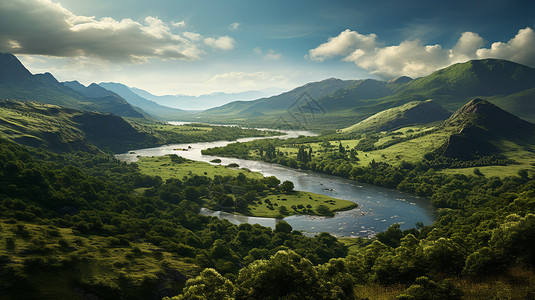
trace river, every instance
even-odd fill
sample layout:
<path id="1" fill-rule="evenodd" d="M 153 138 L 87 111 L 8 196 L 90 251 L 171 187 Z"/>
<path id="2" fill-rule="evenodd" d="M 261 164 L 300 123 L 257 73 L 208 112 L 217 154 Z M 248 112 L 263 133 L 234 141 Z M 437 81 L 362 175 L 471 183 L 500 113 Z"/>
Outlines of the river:
<path id="1" fill-rule="evenodd" d="M 284 218 L 295 230 L 299 230 L 311 235 L 321 232 L 326 232 L 341 237 L 370 237 L 377 233 L 386 230 L 391 224 L 400 223 L 402 229 L 414 228 L 417 221 L 429 225 L 434 221 L 434 210 L 429 200 L 395 190 L 357 182 L 336 176 L 328 175 L 305 170 L 298 170 L 283 166 L 257 161 L 202 155 L 201 150 L 214 147 L 221 147 L 233 142 L 227 141 L 165 145 L 160 147 L 132 150 L 126 153 L 115 155 L 118 159 L 128 162 L 134 162 L 138 160 L 137 156 L 162 156 L 168 154 L 175 154 L 192 160 L 208 162 L 216 158 L 221 159 L 221 165 L 235 163 L 244 168 L 259 172 L 266 176 L 275 176 L 282 181 L 289 180 L 293 182 L 296 190 L 312 192 L 352 201 L 359 204 L 358 208 L 349 211 L 339 212 L 333 217 L 324 217 L 297 215 Z M 224 212 L 214 211 L 203 208 L 201 214 L 227 219 L 234 224 L 249 223 L 256 223 L 274 228 L 277 220 L 270 218 L 247 217 Z M 302 135 L 309 136 L 316 134 L 306 131 L 282 131 L 286 134 L 278 137 L 284 139 Z M 238 142 L 245 142 L 265 137 L 240 138 Z M 188 151 L 181 151 L 176 149 L 188 149 Z"/>

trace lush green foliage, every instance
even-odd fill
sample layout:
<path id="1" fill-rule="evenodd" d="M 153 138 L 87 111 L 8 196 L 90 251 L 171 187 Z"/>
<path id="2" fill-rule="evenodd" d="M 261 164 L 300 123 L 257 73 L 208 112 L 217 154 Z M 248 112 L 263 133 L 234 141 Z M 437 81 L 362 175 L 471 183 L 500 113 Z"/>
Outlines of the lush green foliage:
<path id="1" fill-rule="evenodd" d="M 107 237 L 111 243 L 96 246 L 95 251 L 110 251 L 116 245 L 134 245 L 138 243 L 151 243 L 156 250 L 149 250 L 156 255 L 160 251 L 173 254 L 171 260 L 180 260 L 198 265 L 204 268 L 214 268 L 223 274 L 236 274 L 241 267 L 259 259 L 266 258 L 282 249 L 292 249 L 315 264 L 325 262 L 334 257 L 345 257 L 348 249 L 327 233 L 310 239 L 295 231 L 276 231 L 256 225 L 245 224 L 236 226 L 216 218 L 203 217 L 198 214 L 201 202 L 200 196 L 207 196 L 214 185 L 222 189 L 226 187 L 213 179 L 202 176 L 194 176 L 181 179 L 171 179 L 164 182 L 159 178 L 140 174 L 135 164 L 125 164 L 105 155 L 95 155 L 81 152 L 59 155 L 48 152 L 25 149 L 3 140 L 0 146 L 0 199 L 0 219 L 20 224 L 15 235 L 0 233 L 6 240 L 6 251 L 18 245 L 32 246 L 24 241 L 35 236 L 25 236 L 24 224 L 34 223 L 72 229 L 75 236 L 86 237 Z M 23 259 L 39 268 L 52 264 L 61 270 L 72 269 L 70 260 L 59 264 L 52 260 L 56 252 L 66 249 L 75 257 L 80 255 L 76 247 L 69 248 L 70 241 L 61 241 L 42 236 L 36 250 L 17 249 L 33 255 Z M 106 298 L 118 296 L 128 284 L 123 285 L 119 275 L 101 281 L 95 274 L 76 281 L 76 286 Z M 6 280 L 14 267 L 22 278 L 28 278 L 29 270 L 8 259 L 2 266 L 3 281 L 9 283 L 5 290 L 14 293 L 19 291 L 15 281 Z M 132 285 L 147 288 L 156 285 L 173 271 L 164 265 L 146 287 L 142 281 Z M 86 269 L 81 265 L 98 264 L 99 258 L 88 256 L 85 262 L 71 261 L 82 270 Z M 223 181 L 239 185 L 244 178 L 236 177 L 219 178 Z M 133 247 L 133 255 L 146 252 Z M 142 195 L 133 191 L 139 188 L 146 188 Z M 114 268 L 124 268 L 119 262 Z M 78 274 L 71 278 L 80 278 Z M 36 258 L 39 262 L 32 264 Z"/>

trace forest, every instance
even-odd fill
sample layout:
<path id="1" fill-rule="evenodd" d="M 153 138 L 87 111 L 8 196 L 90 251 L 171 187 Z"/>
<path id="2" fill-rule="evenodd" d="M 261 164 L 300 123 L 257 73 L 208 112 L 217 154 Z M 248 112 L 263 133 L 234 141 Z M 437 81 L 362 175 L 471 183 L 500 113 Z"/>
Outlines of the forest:
<path id="1" fill-rule="evenodd" d="M 163 181 L 160 177 L 141 174 L 136 163 L 123 163 L 106 154 L 95 155 L 82 152 L 57 153 L 20 146 L 2 139 L 1 148 L 1 231 L 2 293 L 10 298 L 30 297 L 47 289 L 35 278 L 58 272 L 66 277 L 54 283 L 75 295 L 81 291 L 107 299 L 116 297 L 147 298 L 175 296 L 182 299 L 318 297 L 328 299 L 375 297 L 390 290 L 401 299 L 456 298 L 486 291 L 487 296 L 506 288 L 521 296 L 532 295 L 535 235 L 535 179 L 526 172 L 506 178 L 442 174 L 425 163 L 394 166 L 383 163 L 373 163 L 366 167 L 350 167 L 350 153 L 343 146 L 333 147 L 325 158 L 304 163 L 315 170 L 398 189 L 430 198 L 439 213 L 434 224 L 403 231 L 395 224 L 372 240 L 360 239 L 351 250 L 335 237 L 325 233 L 309 238 L 280 221 L 274 230 L 257 225 L 233 225 L 226 221 L 198 215 L 202 202 L 214 187 L 214 179 L 199 175 Z M 262 191 L 266 183 L 238 175 L 217 177 L 216 187 L 225 198 L 225 183 Z M 492 288 L 476 280 L 481 276 L 517 278 L 513 281 L 505 279 Z M 301 148 L 297 153 L 302 161 L 310 160 L 309 150 Z M 263 152 L 277 161 L 277 150 L 270 147 Z M 378 286 L 379 291 L 370 291 L 370 286 Z M 288 274 L 282 283 L 280 273 Z"/>

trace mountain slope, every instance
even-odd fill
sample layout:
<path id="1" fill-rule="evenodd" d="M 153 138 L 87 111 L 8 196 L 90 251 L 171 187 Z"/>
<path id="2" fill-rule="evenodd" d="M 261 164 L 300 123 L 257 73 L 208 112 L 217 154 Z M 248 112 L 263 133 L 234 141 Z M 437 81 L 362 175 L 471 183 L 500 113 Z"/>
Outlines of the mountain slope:
<path id="1" fill-rule="evenodd" d="M 219 118 L 228 122 L 243 123 L 252 122 L 267 124 L 281 118 L 286 118 L 288 109 L 306 90 L 324 113 L 307 119 L 309 128 L 344 128 L 382 111 L 414 101 L 424 101 L 430 99 L 451 111 L 455 111 L 471 99 L 483 97 L 494 103 L 500 104 L 507 111 L 528 120 L 535 120 L 535 101 L 533 89 L 535 89 L 535 69 L 520 64 L 498 59 L 485 59 L 456 64 L 437 71 L 425 77 L 414 79 L 403 77 L 388 82 L 373 80 L 364 80 L 346 81 L 331 79 L 309 84 L 277 96 L 253 101 L 236 101 L 220 107 L 211 109 L 199 114 L 199 118 L 215 121 Z M 311 92 L 306 88 L 320 86 L 320 92 Z"/>
<path id="2" fill-rule="evenodd" d="M 114 151 L 124 151 L 138 144 L 156 144 L 155 138 L 145 133 L 140 132 L 122 118 L 115 115 L 84 111 L 28 101 L 0 100 L 0 136 L 21 144 L 34 147 L 44 147 L 56 151 L 85 151 L 94 153 L 100 151 L 97 147 Z"/>
<path id="3" fill-rule="evenodd" d="M 535 124 L 523 120 L 505 111 L 493 104 L 485 100 L 479 99 L 474 99 L 455 112 L 444 124 L 444 130 L 448 130 L 452 132 L 444 146 L 442 154 L 447 157 L 467 159 L 478 155 L 481 156 L 503 153 L 506 148 L 511 148 L 511 144 L 522 146 L 531 146 L 535 145 Z"/>
<path id="4" fill-rule="evenodd" d="M 117 96 L 109 95 L 94 97 L 89 97 L 60 83 L 49 73 L 32 75 L 20 62 L 13 54 L 0 53 L 0 99 L 29 100 L 78 109 L 88 110 L 112 113 L 122 116 L 130 117 L 143 118 L 142 114 L 133 109 L 125 100 Z M 88 89 L 88 93 L 95 93 L 94 86 Z"/>
<path id="5" fill-rule="evenodd" d="M 308 83 L 308 84 L 298 87 L 290 91 L 274 96 L 251 101 L 237 101 L 215 108 L 207 110 L 199 114 L 199 116 L 208 115 L 247 115 L 268 114 L 284 112 L 290 108 L 295 103 L 306 93 L 314 99 L 324 96 L 355 83 L 357 81 L 347 81 L 331 78 L 318 82 Z"/>
<path id="6" fill-rule="evenodd" d="M 157 118 L 172 121 L 180 120 L 184 117 L 193 114 L 190 112 L 186 111 L 161 105 L 153 101 L 148 100 L 140 96 L 132 91 L 131 88 L 119 83 L 107 82 L 109 83 L 99 83 L 99 86 L 105 89 L 113 92 L 119 95 L 132 105 L 139 107 L 149 114 Z"/>
<path id="7" fill-rule="evenodd" d="M 447 119 L 452 114 L 430 99 L 426 101 L 413 101 L 399 107 L 385 110 L 370 117 L 356 124 L 342 130 L 342 132 L 354 133 L 359 131 L 359 133 L 373 131 L 385 131 L 409 125 L 424 124 L 440 121 Z"/>

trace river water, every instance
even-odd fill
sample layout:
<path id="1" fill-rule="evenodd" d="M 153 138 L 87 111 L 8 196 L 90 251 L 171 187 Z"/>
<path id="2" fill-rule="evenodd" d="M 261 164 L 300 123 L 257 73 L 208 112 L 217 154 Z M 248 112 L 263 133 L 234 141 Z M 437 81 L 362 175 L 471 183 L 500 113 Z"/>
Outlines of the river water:
<path id="1" fill-rule="evenodd" d="M 162 156 L 168 154 L 175 154 L 192 160 L 208 162 L 216 158 L 221 159 L 223 165 L 235 163 L 244 168 L 259 172 L 266 176 L 275 176 L 282 182 L 287 179 L 293 182 L 296 190 L 312 192 L 352 201 L 360 205 L 357 209 L 337 213 L 334 217 L 300 216 L 292 216 L 284 218 L 295 230 L 299 230 L 311 235 L 321 232 L 326 232 L 341 237 L 371 237 L 376 233 L 386 230 L 391 224 L 400 223 L 402 229 L 413 228 L 416 222 L 421 222 L 428 226 L 434 221 L 434 211 L 428 199 L 418 197 L 395 190 L 357 182 L 344 178 L 303 170 L 298 170 L 264 162 L 222 157 L 202 155 L 201 150 L 214 147 L 221 147 L 233 142 L 225 141 L 167 145 L 151 148 L 132 150 L 126 153 L 115 155 L 118 159 L 128 162 L 133 162 L 138 160 L 137 156 Z M 214 211 L 203 208 L 201 214 L 227 219 L 234 224 L 249 223 L 256 223 L 274 228 L 277 220 L 270 218 L 247 217 L 224 212 Z M 306 131 L 284 131 L 285 135 L 278 137 L 283 139 L 302 135 L 309 136 L 316 134 Z M 263 138 L 238 138 L 239 143 Z M 176 149 L 189 149 L 186 151 Z"/>

